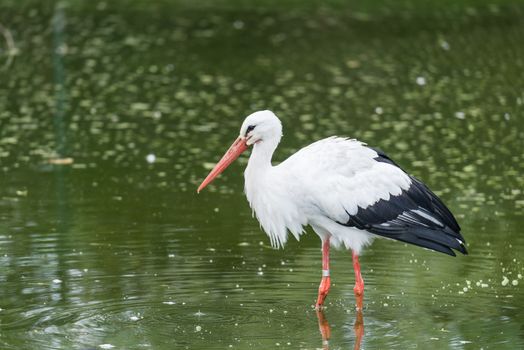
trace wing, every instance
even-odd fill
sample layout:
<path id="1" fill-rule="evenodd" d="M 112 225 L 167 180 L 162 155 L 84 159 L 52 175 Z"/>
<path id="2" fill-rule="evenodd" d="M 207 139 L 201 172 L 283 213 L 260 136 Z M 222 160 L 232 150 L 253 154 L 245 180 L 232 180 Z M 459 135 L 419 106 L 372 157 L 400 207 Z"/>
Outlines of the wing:
<path id="1" fill-rule="evenodd" d="M 341 225 L 358 228 L 379 235 L 424 247 L 451 255 L 455 255 L 452 249 L 456 249 L 462 253 L 467 254 L 460 228 L 452 214 L 439 198 L 420 181 L 404 172 L 392 159 L 379 150 L 373 149 L 358 141 L 339 138 L 329 138 L 315 143 L 298 152 L 284 163 L 290 162 L 286 167 L 292 166 L 302 175 L 296 181 L 303 180 L 302 185 L 307 187 L 310 205 L 320 210 L 323 214 Z"/>

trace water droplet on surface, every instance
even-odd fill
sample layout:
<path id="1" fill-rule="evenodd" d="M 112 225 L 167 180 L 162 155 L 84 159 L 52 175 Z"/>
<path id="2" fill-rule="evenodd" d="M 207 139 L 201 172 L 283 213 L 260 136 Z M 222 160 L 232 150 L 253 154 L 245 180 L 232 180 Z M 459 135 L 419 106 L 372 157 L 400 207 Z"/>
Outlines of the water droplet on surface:
<path id="1" fill-rule="evenodd" d="M 450 46 L 448 42 L 444 41 L 441 41 L 440 45 L 442 49 L 446 50 L 446 51 L 450 50 Z"/>
<path id="2" fill-rule="evenodd" d="M 505 276 L 503 276 L 503 278 L 502 283 L 501 281 L 502 286 L 507 286 L 509 282 L 509 279 Z"/>
<path id="3" fill-rule="evenodd" d="M 465 113 L 461 111 L 459 111 L 455 113 L 455 117 L 462 120 L 465 119 Z"/>
<path id="4" fill-rule="evenodd" d="M 148 154 L 146 157 L 146 161 L 151 164 L 155 162 L 156 160 L 156 156 L 153 154 Z"/>
<path id="5" fill-rule="evenodd" d="M 235 20 L 237 21 L 233 22 L 233 26 L 234 28 L 239 30 L 240 29 L 244 28 L 244 22 L 239 20 Z"/>

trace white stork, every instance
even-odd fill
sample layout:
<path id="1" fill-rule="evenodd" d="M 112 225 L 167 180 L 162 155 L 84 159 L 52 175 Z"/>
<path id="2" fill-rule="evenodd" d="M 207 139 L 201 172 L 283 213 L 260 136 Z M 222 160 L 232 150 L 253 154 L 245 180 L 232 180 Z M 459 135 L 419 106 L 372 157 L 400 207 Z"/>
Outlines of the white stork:
<path id="1" fill-rule="evenodd" d="M 289 231 L 297 240 L 304 232 L 304 227 L 310 225 L 322 240 L 322 278 L 315 307 L 321 308 L 330 289 L 329 246 L 351 248 L 356 281 L 354 291 L 357 298 L 357 308 L 361 309 L 364 286 L 358 259 L 363 247 L 368 245 L 378 236 L 394 239 L 455 256 L 453 249 L 467 255 L 465 241 L 460 232 L 460 228 L 452 214 L 439 198 L 419 180 L 405 172 L 383 152 L 356 140 L 338 137 L 329 137 L 303 148 L 275 167 L 271 163 L 272 156 L 282 136 L 282 123 L 273 112 L 266 110 L 253 113 L 244 120 L 240 130 L 240 135 L 198 188 L 198 193 L 250 146 L 254 146 L 245 173 L 245 193 L 253 211 L 274 247 L 283 247 L 287 240 Z"/>

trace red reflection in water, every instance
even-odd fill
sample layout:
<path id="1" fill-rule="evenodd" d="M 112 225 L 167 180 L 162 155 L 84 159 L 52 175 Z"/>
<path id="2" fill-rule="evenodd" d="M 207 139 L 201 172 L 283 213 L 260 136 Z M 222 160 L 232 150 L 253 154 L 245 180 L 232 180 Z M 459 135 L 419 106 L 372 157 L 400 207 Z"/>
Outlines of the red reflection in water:
<path id="1" fill-rule="evenodd" d="M 364 323 L 362 309 L 362 295 L 357 297 L 357 305 L 361 306 L 356 308 L 356 316 L 354 325 L 355 339 L 354 350 L 360 350 L 361 344 L 364 334 Z M 317 309 L 316 313 L 318 321 L 319 329 L 321 334 L 322 340 L 322 349 L 329 350 L 329 340 L 331 336 L 331 329 L 329 323 L 324 314 L 323 310 Z"/>

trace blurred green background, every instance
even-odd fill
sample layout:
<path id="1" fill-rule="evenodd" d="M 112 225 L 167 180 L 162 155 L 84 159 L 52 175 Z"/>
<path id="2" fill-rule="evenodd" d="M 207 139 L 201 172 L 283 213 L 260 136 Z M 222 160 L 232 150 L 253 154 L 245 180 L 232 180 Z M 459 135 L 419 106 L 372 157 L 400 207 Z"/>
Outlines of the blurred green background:
<path id="1" fill-rule="evenodd" d="M 243 194 L 244 156 L 199 196 L 195 188 L 237 135 L 243 117 L 258 109 L 272 109 L 284 123 L 284 138 L 274 158 L 278 162 L 316 139 L 336 135 L 354 137 L 386 151 L 398 164 L 434 189 L 457 216 L 471 255 L 453 258 L 396 242 L 377 240 L 360 258 L 366 286 L 363 349 L 514 349 L 524 347 L 523 281 L 524 221 L 524 1 L 385 1 L 249 1 L 245 0 L 167 1 L 69 1 L 1 0 L 0 5 L 0 338 L 1 349 L 81 349 L 266 348 L 315 349 L 323 346 L 313 306 L 320 277 L 320 241 L 312 231 L 298 243 L 291 239 L 285 250 L 273 250 L 251 213 Z M 332 289 L 325 314 L 331 325 L 330 347 L 335 350 L 354 346 L 353 272 L 348 251 L 332 252 Z"/>

